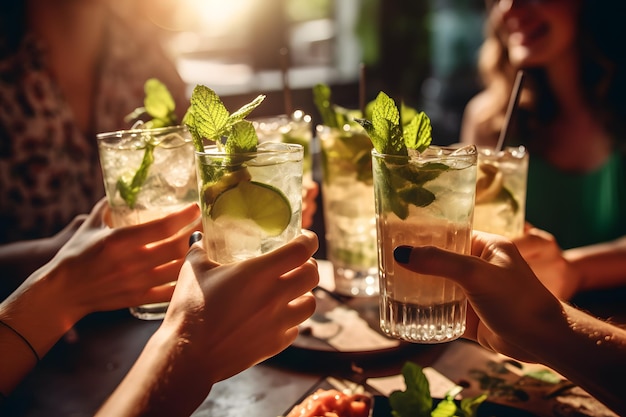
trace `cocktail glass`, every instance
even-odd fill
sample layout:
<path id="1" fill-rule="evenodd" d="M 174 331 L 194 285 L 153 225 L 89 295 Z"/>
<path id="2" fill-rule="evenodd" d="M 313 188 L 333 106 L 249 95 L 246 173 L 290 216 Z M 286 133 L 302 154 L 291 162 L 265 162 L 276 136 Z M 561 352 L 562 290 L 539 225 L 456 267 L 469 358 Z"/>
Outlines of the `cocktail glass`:
<path id="1" fill-rule="evenodd" d="M 420 246 L 426 245 L 438 247 L 464 254 L 470 253 L 473 208 L 474 206 L 477 157 L 476 149 L 474 145 L 462 148 L 451 148 L 432 146 L 422 153 L 405 156 L 384 155 L 372 150 L 376 208 L 380 282 L 380 325 L 383 332 L 391 337 L 419 343 L 438 343 L 453 340 L 461 336 L 465 330 L 466 308 L 467 301 L 463 291 L 457 284 L 443 277 L 417 274 L 396 264 L 393 257 L 394 248 L 401 245 Z"/>
<path id="2" fill-rule="evenodd" d="M 507 147 L 498 152 L 493 147 L 478 147 L 478 160 L 477 187 L 474 214 L 474 229 L 502 235 L 511 238 L 517 238 L 523 234 L 525 217 L 525 207 L 529 156 L 524 147 Z"/>
<path id="3" fill-rule="evenodd" d="M 371 161 L 372 141 L 361 127 L 347 127 L 343 130 L 320 125 L 316 129 L 321 146 L 322 166 L 323 172 L 322 195 L 326 236 L 327 258 L 333 263 L 335 287 L 337 293 L 350 296 L 372 296 L 378 294 L 378 264 L 376 242 L 376 219 Z"/>
<path id="4" fill-rule="evenodd" d="M 154 129 L 143 129 L 125 130 L 97 134 L 97 140 L 106 194 L 111 211 L 111 227 L 121 227 L 139 224 L 160 218 L 198 201 L 196 174 L 194 160 L 194 150 L 190 134 L 184 125 Z M 169 303 L 165 302 L 131 307 L 130 312 L 136 317 L 147 320 L 162 319 Z M 180 233 L 189 232 L 183 229 Z"/>
<path id="5" fill-rule="evenodd" d="M 284 114 L 275 116 L 252 119 L 251 121 L 257 133 L 259 143 L 268 142 L 281 142 L 286 143 L 299 144 L 303 146 L 304 153 L 303 162 L 303 175 L 305 179 L 312 180 L 312 155 L 311 150 L 312 146 L 313 134 L 311 120 L 311 116 L 306 114 L 301 110 L 297 110 L 289 115 Z"/>
<path id="6" fill-rule="evenodd" d="M 210 258 L 218 263 L 227 263 L 250 258 L 263 254 L 283 245 L 301 233 L 302 185 L 303 146 L 294 144 L 267 142 L 259 144 L 256 152 L 232 154 L 225 153 L 214 146 L 206 146 L 203 152 L 196 152 L 196 161 L 204 234 L 204 244 Z"/>

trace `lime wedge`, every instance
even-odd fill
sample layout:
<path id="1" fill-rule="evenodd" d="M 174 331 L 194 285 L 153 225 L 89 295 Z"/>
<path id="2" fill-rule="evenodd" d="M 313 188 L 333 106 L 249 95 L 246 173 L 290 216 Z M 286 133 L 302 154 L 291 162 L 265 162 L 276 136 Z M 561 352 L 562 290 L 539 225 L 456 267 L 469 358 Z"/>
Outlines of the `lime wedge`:
<path id="1" fill-rule="evenodd" d="M 278 189 L 269 185 L 252 181 L 244 181 L 218 195 L 210 211 L 210 216 L 214 220 L 222 216 L 229 216 L 233 218 L 250 219 L 260 226 L 268 235 L 273 236 L 280 235 L 290 223 L 292 212 L 290 204 L 286 196 Z"/>

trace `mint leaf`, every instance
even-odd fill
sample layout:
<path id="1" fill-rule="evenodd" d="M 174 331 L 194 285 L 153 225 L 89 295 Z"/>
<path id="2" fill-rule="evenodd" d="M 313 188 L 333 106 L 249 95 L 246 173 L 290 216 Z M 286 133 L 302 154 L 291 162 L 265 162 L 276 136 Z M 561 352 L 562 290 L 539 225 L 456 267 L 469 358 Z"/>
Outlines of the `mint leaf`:
<path id="1" fill-rule="evenodd" d="M 366 131 L 370 137 L 374 147 L 379 154 L 402 155 L 408 155 L 407 148 L 404 140 L 403 129 L 400 123 L 400 115 L 397 107 L 394 101 L 388 96 L 384 92 L 380 92 L 374 101 L 371 107 L 372 115 L 372 120 L 360 119 L 356 120 Z"/>
<path id="2" fill-rule="evenodd" d="M 136 108 L 135 110 L 125 117 L 125 121 L 129 122 L 133 120 L 138 120 L 142 115 L 146 114 L 152 118 L 142 123 L 147 128 L 156 128 L 168 126 L 173 126 L 177 124 L 177 117 L 175 113 L 175 102 L 171 94 L 165 85 L 155 78 L 149 78 L 144 85 L 144 106 Z"/>
<path id="3" fill-rule="evenodd" d="M 242 120 L 246 117 L 255 109 L 262 103 L 265 98 L 265 95 L 259 95 L 251 102 L 243 106 L 235 112 L 229 116 L 228 121 L 228 125 L 233 125 L 238 122 Z"/>
<path id="4" fill-rule="evenodd" d="M 404 128 L 404 135 L 406 146 L 411 149 L 415 149 L 419 152 L 423 152 L 431 144 L 432 138 L 432 126 L 429 117 L 423 112 L 418 112 Z"/>
<path id="5" fill-rule="evenodd" d="M 148 114 L 152 116 L 154 121 L 157 122 L 162 126 L 174 125 L 176 122 L 176 116 L 174 112 L 175 108 L 175 102 L 167 87 L 157 79 L 153 78 L 147 80 L 144 86 L 145 97 L 144 100 L 144 106 Z"/>
<path id="6" fill-rule="evenodd" d="M 406 387 L 406 391 L 395 391 L 390 394 L 389 400 L 392 410 L 393 417 L 426 417 L 430 416 L 433 404 L 428 381 L 419 365 L 411 362 L 406 362 L 402 369 L 402 374 L 404 378 Z"/>
<path id="7" fill-rule="evenodd" d="M 192 92 L 191 101 L 191 110 L 193 117 L 194 129 L 200 136 L 213 141 L 220 142 L 223 135 L 227 132 L 229 125 L 228 126 L 229 113 L 219 97 L 214 91 L 207 87 L 201 85 L 197 85 Z M 185 117 L 189 122 L 190 118 Z"/>
<path id="8" fill-rule="evenodd" d="M 254 126 L 251 122 L 245 120 L 241 120 L 233 126 L 228 140 L 225 145 L 225 149 L 226 153 L 239 153 L 252 152 L 256 151 L 258 139 Z"/>
<path id="9" fill-rule="evenodd" d="M 137 198 L 139 192 L 148 175 L 149 168 L 154 161 L 154 151 L 155 145 L 147 141 L 144 155 L 140 167 L 133 177 L 130 183 L 125 182 L 123 178 L 119 178 L 116 185 L 121 197 L 132 210 L 134 208 Z"/>
<path id="10" fill-rule="evenodd" d="M 477 416 L 478 412 L 478 408 L 483 402 L 487 400 L 489 394 L 485 393 L 475 397 L 465 398 L 461 399 L 460 407 L 466 417 L 473 417 Z"/>
<path id="11" fill-rule="evenodd" d="M 197 150 L 203 150 L 202 138 L 214 141 L 219 148 L 223 147 L 235 153 L 255 151 L 258 143 L 258 137 L 255 130 L 248 127 L 246 123 L 239 125 L 254 109 L 260 105 L 265 98 L 265 95 L 259 95 L 251 102 L 243 106 L 231 115 L 217 94 L 207 86 L 197 85 L 192 93 L 190 106 L 182 122 L 186 124 L 192 135 Z M 224 136 L 226 143 L 222 142 Z"/>
<path id="12" fill-rule="evenodd" d="M 355 119 L 363 117 L 360 110 L 344 108 L 332 102 L 330 87 L 324 84 L 318 84 L 313 87 L 313 101 L 321 117 L 323 125 L 333 128 L 342 129 L 345 125 L 356 126 Z"/>
<path id="13" fill-rule="evenodd" d="M 405 381 L 406 391 L 393 391 L 389 397 L 389 402 L 392 409 L 392 417 L 452 417 L 456 416 L 467 417 L 476 417 L 478 408 L 488 397 L 487 393 L 471 398 L 462 399 L 459 407 L 453 399 L 464 389 L 460 386 L 456 385 L 446 393 L 445 398 L 437 404 L 437 408 L 433 409 L 433 401 L 430 392 L 429 382 L 420 366 L 412 362 L 406 362 L 401 371 Z"/>
<path id="14" fill-rule="evenodd" d="M 157 128 L 177 125 L 177 118 L 175 112 L 175 102 L 171 94 L 165 85 L 155 78 L 149 78 L 144 85 L 144 107 L 139 107 L 124 118 L 128 121 L 137 119 L 142 115 L 146 113 L 153 118 L 143 123 L 142 128 Z M 121 197 L 131 209 L 134 208 L 138 194 L 147 177 L 149 169 L 154 161 L 154 151 L 155 145 L 150 142 L 150 137 L 147 135 L 145 152 L 140 166 L 129 184 L 123 178 L 119 178 L 117 182 L 117 188 L 120 192 Z"/>

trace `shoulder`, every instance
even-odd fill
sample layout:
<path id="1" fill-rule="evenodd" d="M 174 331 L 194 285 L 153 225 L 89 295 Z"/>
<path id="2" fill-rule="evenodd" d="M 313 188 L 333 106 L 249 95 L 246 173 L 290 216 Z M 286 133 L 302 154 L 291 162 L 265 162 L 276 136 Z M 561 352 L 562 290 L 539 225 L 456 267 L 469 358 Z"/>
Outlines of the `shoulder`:
<path id="1" fill-rule="evenodd" d="M 493 133 L 489 133 L 487 127 L 487 115 L 493 112 L 493 104 L 490 96 L 485 90 L 472 98 L 467 104 L 464 110 L 461 124 L 460 137 L 460 141 L 465 144 L 488 145 L 494 145 L 497 138 L 495 136 L 495 142 Z"/>

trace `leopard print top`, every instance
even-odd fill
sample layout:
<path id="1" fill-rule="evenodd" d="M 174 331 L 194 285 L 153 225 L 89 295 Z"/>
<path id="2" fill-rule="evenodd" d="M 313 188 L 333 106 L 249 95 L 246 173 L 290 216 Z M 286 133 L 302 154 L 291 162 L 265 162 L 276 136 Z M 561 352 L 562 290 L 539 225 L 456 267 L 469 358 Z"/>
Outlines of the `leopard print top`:
<path id="1" fill-rule="evenodd" d="M 96 144 L 95 133 L 129 128 L 123 117 L 143 103 L 143 84 L 147 78 L 156 77 L 166 84 L 176 99 L 178 112 L 186 110 L 185 86 L 172 63 L 154 41 L 131 36 L 129 29 L 121 19 L 112 17 L 109 22 L 101 57 L 91 134 L 82 133 L 74 122 L 72 111 L 46 65 L 45 43 L 29 34 L 25 37 L 16 53 L 6 57 L 0 57 L 0 244 L 21 240 L 49 237 L 63 228 L 78 214 L 89 212 L 95 202 L 104 197 L 104 191 Z"/>

